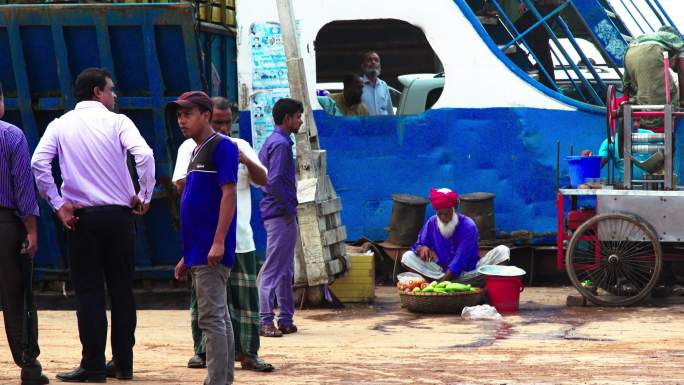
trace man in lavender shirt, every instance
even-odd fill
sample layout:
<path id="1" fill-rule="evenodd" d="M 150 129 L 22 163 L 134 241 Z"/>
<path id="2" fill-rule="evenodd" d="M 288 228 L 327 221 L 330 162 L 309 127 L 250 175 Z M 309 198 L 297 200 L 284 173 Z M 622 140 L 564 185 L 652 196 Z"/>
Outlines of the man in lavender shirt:
<path id="1" fill-rule="evenodd" d="M 133 352 L 136 312 L 132 289 L 133 282 L 135 234 L 134 215 L 144 215 L 148 210 L 155 183 L 153 153 L 132 121 L 124 115 L 112 112 L 116 101 L 112 76 L 105 69 L 91 68 L 83 71 L 76 79 L 74 89 L 75 97 L 78 102 L 73 110 L 66 113 L 48 125 L 33 155 L 32 165 L 39 191 L 52 207 L 67 230 L 68 252 L 72 283 L 78 300 L 77 315 L 79 334 L 83 349 L 80 366 L 71 372 L 58 374 L 57 379 L 69 382 L 106 382 L 106 376 L 121 379 L 131 379 L 133 375 Z M 107 331 L 107 319 L 105 309 L 105 281 L 110 298 L 112 326 L 111 339 L 113 360 L 105 365 L 105 351 Z M 131 176 L 127 167 L 127 153 L 135 158 L 140 190 L 136 195 Z M 53 180 L 51 161 L 58 154 L 62 179 L 61 194 Z"/>
<path id="2" fill-rule="evenodd" d="M 30 158 L 27 141 L 22 131 L 15 126 L 0 120 L 0 235 L 0 301 L 3 305 L 3 314 L 5 329 L 10 350 L 15 363 L 21 368 L 21 385 L 37 385 L 50 383 L 48 378 L 42 374 L 42 367 L 37 358 L 40 352 L 37 342 L 37 323 L 31 326 L 35 338 L 29 339 L 24 336 L 23 327 L 24 311 L 36 311 L 32 309 L 24 309 L 23 294 L 26 285 L 22 273 L 22 265 L 31 261 L 21 260 L 33 258 L 37 249 L 37 228 L 36 219 L 39 214 L 36 195 L 30 168 Z M 2 89 L 0 84 L 0 118 L 4 117 L 4 101 Z M 22 242 L 26 242 L 26 251 L 21 252 Z M 22 342 L 27 340 L 28 344 Z"/>
<path id="3" fill-rule="evenodd" d="M 261 214 L 267 234 L 267 243 L 266 260 L 259 275 L 260 335 L 267 337 L 280 337 L 284 334 L 296 333 L 297 329 L 293 322 L 294 304 L 293 293 L 294 255 L 298 230 L 296 218 L 298 201 L 296 196 L 295 161 L 292 150 L 293 143 L 289 134 L 297 133 L 302 124 L 303 105 L 299 101 L 283 97 L 273 106 L 272 114 L 276 127 L 273 133 L 268 137 L 260 151 L 259 158 L 261 162 L 268 170 L 268 183 L 262 187 L 264 196 L 260 204 Z M 274 323 L 274 302 L 276 298 L 280 309 L 277 329 Z"/>

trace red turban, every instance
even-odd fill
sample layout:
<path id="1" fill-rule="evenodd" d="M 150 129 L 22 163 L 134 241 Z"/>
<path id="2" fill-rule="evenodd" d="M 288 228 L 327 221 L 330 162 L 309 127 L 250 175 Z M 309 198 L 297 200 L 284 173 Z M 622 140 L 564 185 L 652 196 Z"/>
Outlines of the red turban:
<path id="1" fill-rule="evenodd" d="M 438 210 L 455 206 L 459 198 L 457 194 L 453 191 L 447 188 L 434 189 L 434 188 L 430 191 L 429 199 L 434 209 Z"/>

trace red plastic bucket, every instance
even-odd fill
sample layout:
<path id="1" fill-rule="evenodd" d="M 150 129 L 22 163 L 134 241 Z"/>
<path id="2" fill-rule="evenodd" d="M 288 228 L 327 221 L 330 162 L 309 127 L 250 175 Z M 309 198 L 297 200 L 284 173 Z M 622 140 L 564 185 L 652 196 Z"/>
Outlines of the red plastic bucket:
<path id="1" fill-rule="evenodd" d="M 511 277 L 505 276 L 486 276 L 486 280 L 485 285 L 490 304 L 496 308 L 499 313 L 514 313 L 519 311 L 519 300 L 520 294 L 524 289 L 521 276 L 515 276 Z"/>

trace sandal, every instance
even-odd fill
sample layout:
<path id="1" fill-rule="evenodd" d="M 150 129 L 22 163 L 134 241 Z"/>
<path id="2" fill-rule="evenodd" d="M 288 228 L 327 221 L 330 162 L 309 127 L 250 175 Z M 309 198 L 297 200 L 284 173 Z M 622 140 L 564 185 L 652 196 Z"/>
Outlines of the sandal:
<path id="1" fill-rule="evenodd" d="M 283 334 L 290 334 L 295 333 L 298 331 L 297 327 L 293 324 L 288 324 L 290 325 L 279 326 L 279 328 L 278 328 L 282 333 Z"/>
<path id="2" fill-rule="evenodd" d="M 250 370 L 258 372 L 271 372 L 275 369 L 272 365 L 267 363 L 262 359 L 258 357 L 243 357 L 241 361 L 241 366 L 243 370 Z"/>
<path id="3" fill-rule="evenodd" d="M 282 337 L 283 335 L 284 334 L 273 325 L 272 324 L 270 325 L 261 325 L 260 330 L 260 336 L 267 337 Z"/>

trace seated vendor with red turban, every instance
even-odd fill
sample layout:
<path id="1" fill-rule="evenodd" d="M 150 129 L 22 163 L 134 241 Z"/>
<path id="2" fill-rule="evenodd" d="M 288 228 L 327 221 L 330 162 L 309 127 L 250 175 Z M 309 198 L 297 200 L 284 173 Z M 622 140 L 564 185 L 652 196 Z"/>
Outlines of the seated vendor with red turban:
<path id="1" fill-rule="evenodd" d="M 505 246 L 499 246 L 489 252 L 481 259 L 478 253 L 478 232 L 475 222 L 470 218 L 457 212 L 459 200 L 458 195 L 453 191 L 447 188 L 440 188 L 431 190 L 429 199 L 437 214 L 430 217 L 422 229 L 415 244 L 401 258 L 402 265 L 408 269 L 431 279 L 464 283 L 478 284 L 482 283 L 482 276 L 476 271 L 479 266 L 499 264 L 509 259 L 510 250 Z"/>

